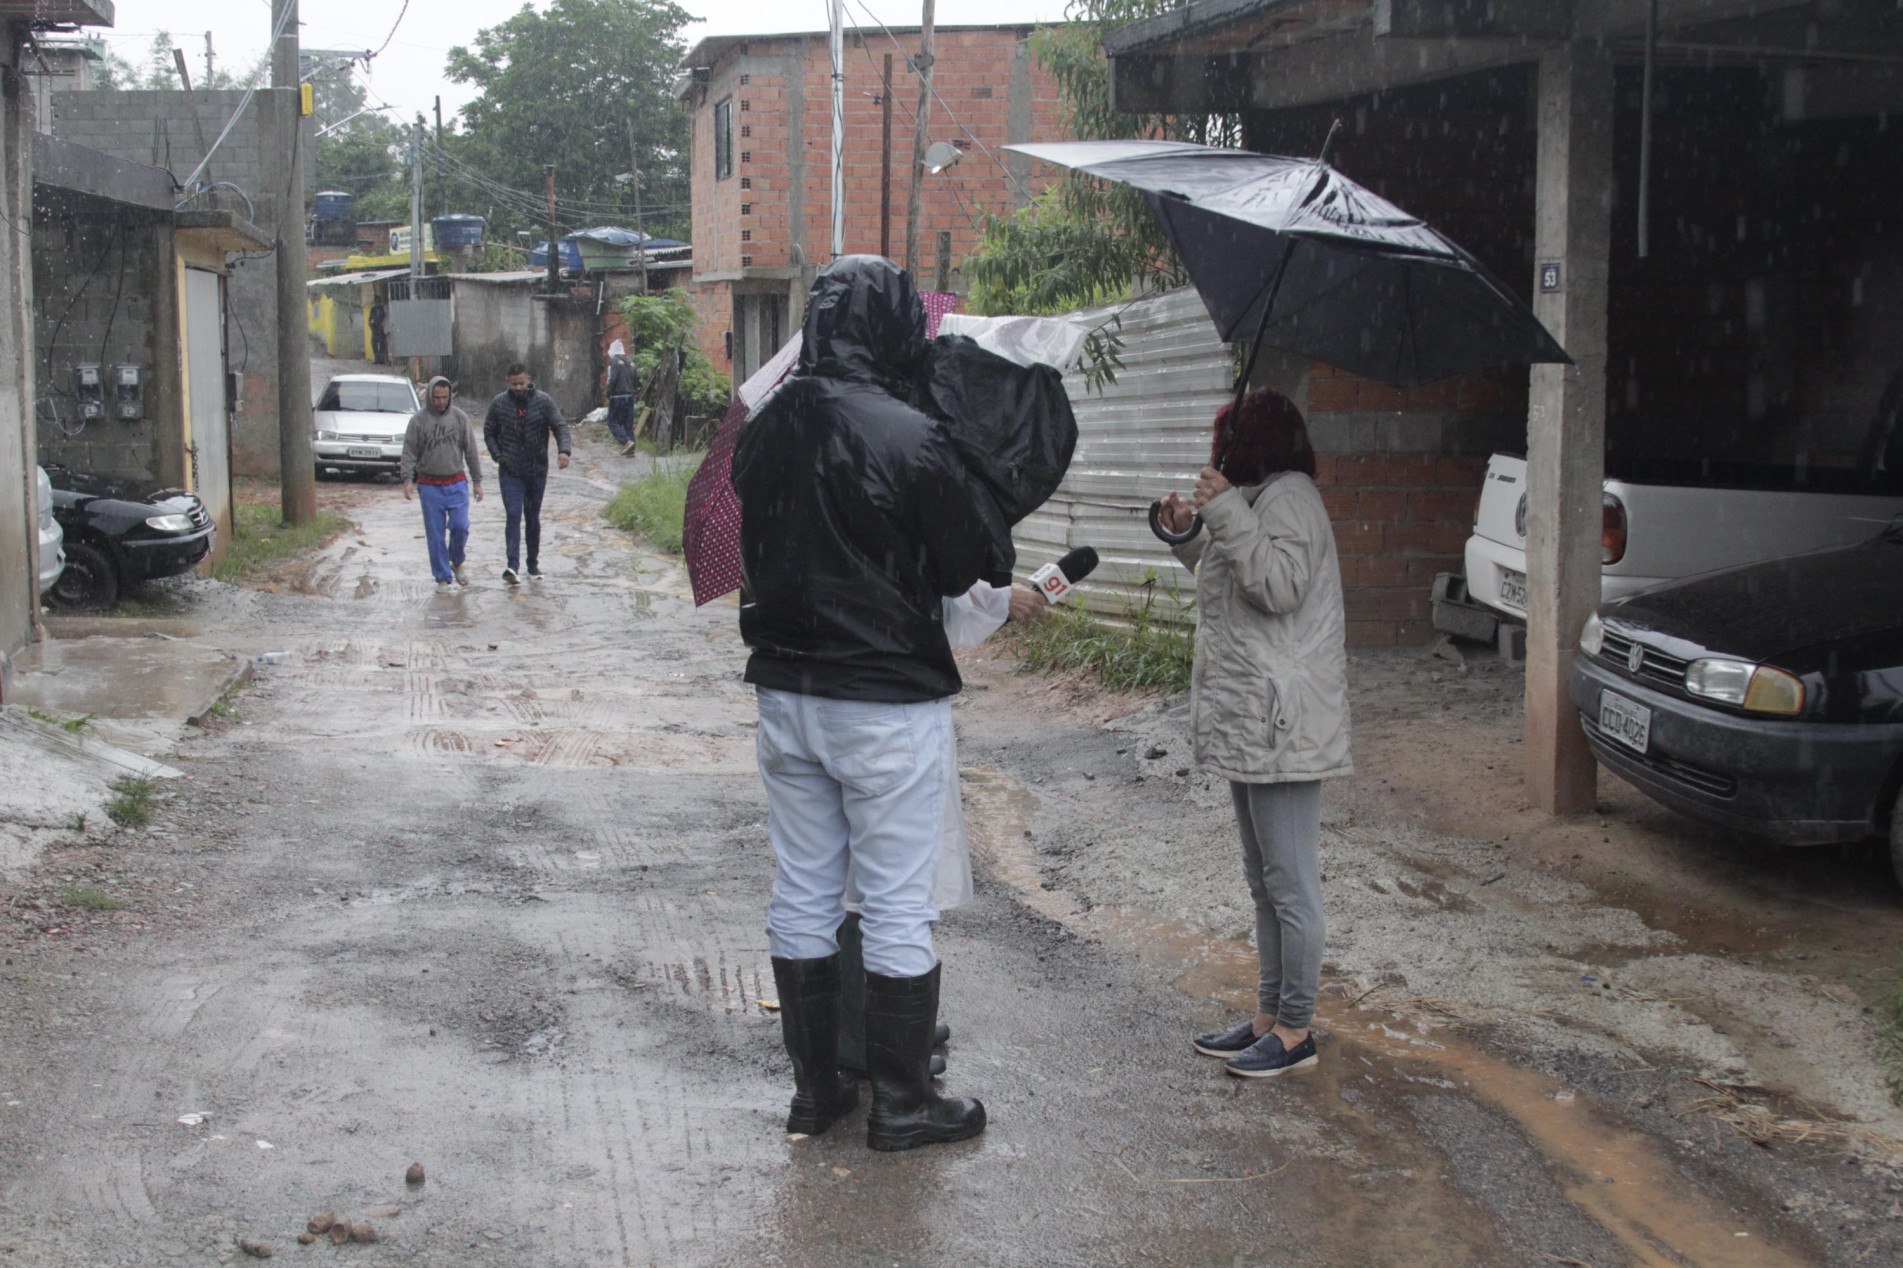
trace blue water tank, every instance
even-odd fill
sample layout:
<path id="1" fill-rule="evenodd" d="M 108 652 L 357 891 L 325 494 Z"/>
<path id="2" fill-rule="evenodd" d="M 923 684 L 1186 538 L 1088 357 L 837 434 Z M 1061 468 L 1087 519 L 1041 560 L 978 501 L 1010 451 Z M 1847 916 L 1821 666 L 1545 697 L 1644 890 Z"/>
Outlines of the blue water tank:
<path id="1" fill-rule="evenodd" d="M 435 217 L 432 222 L 437 246 L 442 249 L 450 249 L 468 247 L 479 247 L 483 244 L 486 222 L 484 216 L 462 213 L 453 213 Z"/>
<path id="2" fill-rule="evenodd" d="M 315 219 L 323 221 L 349 220 L 353 197 L 351 193 L 342 191 L 322 191 L 315 195 Z"/>

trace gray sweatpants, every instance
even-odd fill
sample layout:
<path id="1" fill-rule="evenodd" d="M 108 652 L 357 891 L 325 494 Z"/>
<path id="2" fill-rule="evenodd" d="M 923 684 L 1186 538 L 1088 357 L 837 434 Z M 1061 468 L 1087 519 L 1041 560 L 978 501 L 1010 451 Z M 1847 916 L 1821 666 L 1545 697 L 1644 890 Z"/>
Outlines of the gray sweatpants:
<path id="1" fill-rule="evenodd" d="M 1269 784 L 1230 783 L 1243 849 L 1245 874 L 1255 907 L 1255 938 L 1259 960 L 1258 1009 L 1292 1030 L 1310 1026 L 1316 1004 L 1325 937 L 1319 855 L 1321 790 L 1320 781 Z"/>

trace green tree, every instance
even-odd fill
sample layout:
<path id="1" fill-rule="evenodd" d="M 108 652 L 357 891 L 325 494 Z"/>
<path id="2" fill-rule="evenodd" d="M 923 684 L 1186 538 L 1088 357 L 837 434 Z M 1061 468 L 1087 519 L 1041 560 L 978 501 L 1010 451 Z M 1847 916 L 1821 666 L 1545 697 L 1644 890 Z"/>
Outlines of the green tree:
<path id="1" fill-rule="evenodd" d="M 1155 289 L 1183 284 L 1183 272 L 1156 220 L 1136 190 L 1069 173 L 1028 206 L 1010 214 L 987 216 L 979 248 L 967 265 L 973 278 L 972 303 L 980 313 L 1046 313 L 1115 300 L 1138 282 Z M 1070 0 L 1066 25 L 1039 30 L 1031 40 L 1033 55 L 1058 84 L 1072 135 L 1079 139 L 1169 138 L 1215 145 L 1239 144 L 1239 121 L 1230 116 L 1171 116 L 1113 111 L 1109 98 L 1110 72 L 1101 41 L 1110 30 L 1179 7 L 1178 0 Z"/>
<path id="2" fill-rule="evenodd" d="M 355 64 L 316 67 L 311 71 L 313 87 L 313 120 L 318 134 L 315 143 L 316 190 L 339 190 L 353 194 L 353 218 L 360 220 L 407 219 L 410 213 L 410 178 L 406 165 L 408 139 L 402 126 L 387 113 L 369 107 L 367 92 L 354 76 Z"/>
<path id="3" fill-rule="evenodd" d="M 632 190 L 613 179 L 630 168 L 628 125 L 632 120 L 646 229 L 657 234 L 676 232 L 688 222 L 687 120 L 671 94 L 675 69 L 685 50 L 678 34 L 691 15 L 670 0 L 553 0 L 541 13 L 527 7 L 499 25 L 479 31 L 472 45 L 452 48 L 447 65 L 449 79 L 476 86 L 477 94 L 463 109 L 457 134 L 448 146 L 451 170 L 464 176 L 464 197 L 474 208 L 488 206 L 496 230 L 540 228 L 537 204 L 544 186 L 544 164 L 555 164 L 560 226 L 569 229 L 603 221 L 632 222 Z"/>

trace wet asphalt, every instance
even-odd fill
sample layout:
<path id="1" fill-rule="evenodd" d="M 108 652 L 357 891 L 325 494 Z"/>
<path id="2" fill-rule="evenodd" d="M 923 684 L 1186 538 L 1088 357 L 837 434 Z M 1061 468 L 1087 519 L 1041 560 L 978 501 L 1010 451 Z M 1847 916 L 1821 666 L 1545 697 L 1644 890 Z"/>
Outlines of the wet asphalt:
<path id="1" fill-rule="evenodd" d="M 191 783 L 162 807 L 148 866 L 174 886 L 180 920 L 166 930 L 8 961 L 15 1008 L 0 1069 L 0 1264 L 241 1263 L 246 1238 L 295 1261 L 467 1265 L 637 1265 L 1806 1263 L 1815 1250 L 1732 1189 L 1658 1163 L 1673 1187 L 1645 1215 L 1595 1199 L 1591 1133 L 1574 1160 L 1555 1160 L 1505 1102 L 1473 1091 L 1486 1069 L 1352 1035 L 1329 1036 L 1317 1073 L 1270 1084 L 1235 1080 L 1189 1050 L 1187 1036 L 1230 1019 L 1247 998 L 1246 947 L 1195 945 L 1209 972 L 1186 978 L 1181 947 L 1129 920 L 1088 919 L 1015 843 L 1043 824 L 1034 792 L 1039 726 L 986 720 L 981 692 L 961 703 L 978 841 L 978 898 L 940 926 L 950 1092 L 983 1097 L 993 1124 L 980 1139 L 896 1156 L 869 1152 L 858 1113 L 821 1138 L 789 1140 L 782 1129 L 791 1072 L 781 1050 L 763 917 L 772 868 L 732 601 L 693 608 L 679 564 L 633 548 L 599 514 L 630 464 L 590 442 L 549 484 L 541 580 L 502 585 L 499 498 L 478 505 L 468 588 L 440 594 L 429 579 L 415 509 L 393 484 L 326 485 L 322 498 L 358 522 L 288 594 L 196 590 L 190 621 L 226 646 L 289 653 L 237 697 L 235 717 L 177 748 Z M 375 1225 L 374 1244 L 299 1246 L 293 1238 L 321 1211 Z"/>

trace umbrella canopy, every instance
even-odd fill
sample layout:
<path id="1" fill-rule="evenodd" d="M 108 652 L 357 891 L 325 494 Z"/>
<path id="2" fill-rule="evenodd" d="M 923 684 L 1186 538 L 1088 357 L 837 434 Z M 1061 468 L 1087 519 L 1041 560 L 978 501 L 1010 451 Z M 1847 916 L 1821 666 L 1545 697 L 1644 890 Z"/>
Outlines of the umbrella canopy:
<path id="1" fill-rule="evenodd" d="M 1570 360 L 1525 304 L 1444 234 L 1315 159 L 1298 159 L 1177 142 L 1132 140 L 1010 145 L 1006 149 L 1139 189 L 1157 215 L 1225 341 L 1260 331 L 1258 340 L 1396 386 L 1410 386 L 1489 366 Z"/>

